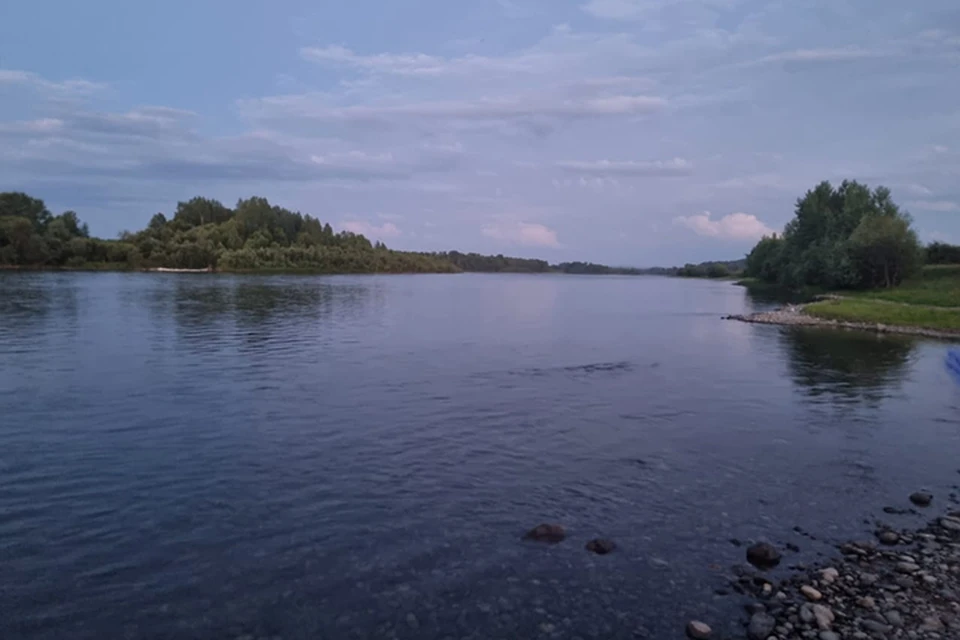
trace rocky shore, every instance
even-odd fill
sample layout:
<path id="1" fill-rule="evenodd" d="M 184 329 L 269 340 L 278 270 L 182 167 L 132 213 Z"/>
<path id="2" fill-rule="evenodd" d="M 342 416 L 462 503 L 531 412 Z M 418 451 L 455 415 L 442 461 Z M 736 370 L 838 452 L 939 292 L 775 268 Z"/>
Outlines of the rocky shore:
<path id="1" fill-rule="evenodd" d="M 732 584 L 736 591 L 751 596 L 754 601 L 747 606 L 746 637 L 750 640 L 895 640 L 952 640 L 960 638 L 960 511 L 952 510 L 917 530 L 897 530 L 884 526 L 878 527 L 873 540 L 846 543 L 838 546 L 839 556 L 834 561 L 815 567 L 793 567 L 797 573 L 776 583 L 767 579 L 766 572 L 779 558 L 779 553 L 768 545 L 754 545 L 747 553 L 747 558 L 756 568 L 739 567 Z M 705 639 L 712 637 L 698 623 L 687 626 L 688 637 Z"/>
<path id="2" fill-rule="evenodd" d="M 789 326 L 807 326 L 864 331 L 889 334 L 911 335 L 937 339 L 954 340 L 960 339 L 960 333 L 956 332 L 922 328 L 923 327 L 902 326 L 873 323 L 831 320 L 810 315 L 804 312 L 804 305 L 790 305 L 780 309 L 750 314 L 736 314 L 724 316 L 723 319 L 740 321 L 750 323 Z"/>

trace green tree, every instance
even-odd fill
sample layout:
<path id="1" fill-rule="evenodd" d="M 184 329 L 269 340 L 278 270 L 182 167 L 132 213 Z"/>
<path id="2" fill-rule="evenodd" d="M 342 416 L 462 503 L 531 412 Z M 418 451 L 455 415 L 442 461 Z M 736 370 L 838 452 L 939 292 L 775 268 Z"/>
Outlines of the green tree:
<path id="1" fill-rule="evenodd" d="M 910 227 L 909 221 L 904 216 L 883 214 L 866 216 L 850 236 L 849 245 L 850 257 L 859 276 L 859 285 L 870 287 L 893 287 L 918 271 L 921 263 L 921 248 L 915 233 Z"/>

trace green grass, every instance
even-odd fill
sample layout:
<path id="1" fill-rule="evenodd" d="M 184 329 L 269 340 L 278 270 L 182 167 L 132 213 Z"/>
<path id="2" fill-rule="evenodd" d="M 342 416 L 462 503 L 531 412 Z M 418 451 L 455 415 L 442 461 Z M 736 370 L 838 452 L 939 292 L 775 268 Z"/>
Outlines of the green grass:
<path id="1" fill-rule="evenodd" d="M 842 295 L 862 299 L 874 299 L 913 305 L 924 305 L 940 307 L 960 307 L 960 265 L 937 265 L 924 267 L 920 277 L 904 282 L 898 287 L 889 290 L 881 289 L 853 292 L 842 292 Z"/>
<path id="2" fill-rule="evenodd" d="M 861 298 L 846 298 L 848 299 L 827 300 L 807 305 L 804 309 L 806 313 L 818 317 L 832 320 L 893 325 L 960 332 L 960 310 L 902 304 L 893 304 L 879 300 L 873 300 Z"/>

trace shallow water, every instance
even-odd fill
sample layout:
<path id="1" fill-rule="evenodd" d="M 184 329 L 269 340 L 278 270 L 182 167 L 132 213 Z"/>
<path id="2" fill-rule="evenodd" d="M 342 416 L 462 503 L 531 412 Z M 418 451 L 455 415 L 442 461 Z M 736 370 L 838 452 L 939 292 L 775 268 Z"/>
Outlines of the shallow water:
<path id="1" fill-rule="evenodd" d="M 767 305 L 728 283 L 646 277 L 498 276 L 279 277 L 139 274 L 0 274 L 0 638 L 18 638 L 413 638 L 514 637 L 681 638 L 686 619 L 700 617 L 722 632 L 738 631 L 738 599 L 713 595 L 743 553 L 729 538 L 800 544 L 802 562 L 829 551 L 829 541 L 865 534 L 883 505 L 904 506 L 910 491 L 929 487 L 942 505 L 960 478 L 960 389 L 943 370 L 944 344 L 899 338 L 751 325 L 719 320 L 721 315 L 754 311 Z M 556 547 L 520 542 L 522 532 L 542 521 L 563 523 L 570 537 Z M 594 536 L 612 537 L 620 547 L 612 556 L 596 557 L 582 548 Z M 818 535 L 815 542 L 792 531 L 796 524 Z"/>

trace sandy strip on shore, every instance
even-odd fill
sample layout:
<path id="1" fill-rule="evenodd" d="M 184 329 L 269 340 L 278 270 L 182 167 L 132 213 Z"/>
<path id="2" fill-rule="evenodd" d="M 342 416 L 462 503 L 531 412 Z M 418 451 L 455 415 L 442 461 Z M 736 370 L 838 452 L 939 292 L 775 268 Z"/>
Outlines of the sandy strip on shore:
<path id="1" fill-rule="evenodd" d="M 910 326 L 902 326 L 860 322 L 832 320 L 817 317 L 803 313 L 804 305 L 791 305 L 780 309 L 750 314 L 736 314 L 724 316 L 724 319 L 735 320 L 749 323 L 788 326 L 809 326 L 874 332 L 879 333 L 909 335 L 948 340 L 960 340 L 960 332 L 932 329 Z"/>

